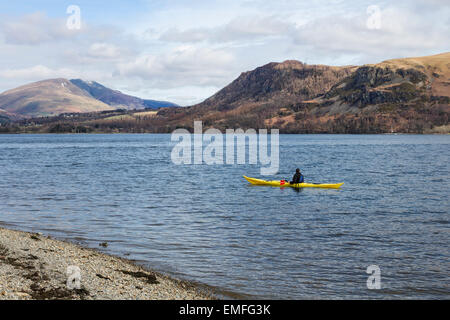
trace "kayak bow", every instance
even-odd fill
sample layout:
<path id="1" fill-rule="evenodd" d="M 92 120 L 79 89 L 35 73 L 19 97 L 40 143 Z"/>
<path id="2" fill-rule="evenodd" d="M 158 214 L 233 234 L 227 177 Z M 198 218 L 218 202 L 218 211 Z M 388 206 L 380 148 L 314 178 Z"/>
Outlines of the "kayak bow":
<path id="1" fill-rule="evenodd" d="M 338 189 L 345 183 L 329 184 L 317 184 L 307 183 L 291 184 L 287 181 L 281 180 L 266 181 L 266 180 L 259 179 L 243 176 L 247 181 L 253 185 L 261 185 L 279 187 L 283 187 L 304 188 L 308 187 L 311 188 L 321 188 L 334 189 Z"/>

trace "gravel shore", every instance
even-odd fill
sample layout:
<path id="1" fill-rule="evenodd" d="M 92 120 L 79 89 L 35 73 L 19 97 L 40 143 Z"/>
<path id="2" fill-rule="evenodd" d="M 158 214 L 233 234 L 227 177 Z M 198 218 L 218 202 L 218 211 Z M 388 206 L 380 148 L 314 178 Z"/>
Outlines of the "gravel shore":
<path id="1" fill-rule="evenodd" d="M 212 295 L 185 281 L 179 281 L 145 269 L 125 259 L 104 254 L 92 249 L 83 248 L 71 243 L 55 240 L 40 234 L 28 233 L 0 228 L 0 300 L 11 300 L 24 299 L 28 300 L 59 299 L 92 300 L 180 300 L 215 299 Z M 70 266 L 75 266 L 79 268 L 81 277 L 80 287 L 71 290 L 67 286 L 68 275 L 66 270 Z"/>

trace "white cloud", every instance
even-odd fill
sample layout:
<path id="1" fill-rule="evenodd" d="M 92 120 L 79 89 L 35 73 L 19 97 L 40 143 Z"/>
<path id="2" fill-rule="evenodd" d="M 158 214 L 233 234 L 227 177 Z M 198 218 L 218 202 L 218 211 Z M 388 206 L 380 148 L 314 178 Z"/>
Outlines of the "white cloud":
<path id="1" fill-rule="evenodd" d="M 387 1 L 357 0 L 308 1 L 286 0 L 273 1 L 257 0 L 196 0 L 187 2 L 183 0 L 149 1 L 148 8 L 128 6 L 125 16 L 117 4 L 113 3 L 100 12 L 98 5 L 80 4 L 83 13 L 81 31 L 66 29 L 67 14 L 63 5 L 59 16 L 55 7 L 29 5 L 42 11 L 19 16 L 7 11 L 0 18 L 0 90 L 6 90 L 28 82 L 58 77 L 92 80 L 145 98 L 171 100 L 184 105 L 204 99 L 236 78 L 241 72 L 251 70 L 268 62 L 295 59 L 307 62 L 339 65 L 348 64 L 374 63 L 391 58 L 425 55 L 450 51 L 448 36 L 450 32 L 450 2 L 446 0 L 411 0 Z M 366 24 L 367 14 L 366 10 L 369 5 L 379 5 L 382 11 L 381 30 L 368 30 Z M 15 12 L 24 12 L 29 8 L 17 5 Z"/>
<path id="2" fill-rule="evenodd" d="M 297 46 L 306 46 L 321 56 L 332 55 L 359 54 L 364 61 L 371 60 L 372 64 L 388 58 L 430 54 L 448 50 L 448 33 L 443 32 L 442 27 L 432 21 L 422 20 L 419 13 L 393 7 L 389 7 L 381 10 L 381 29 L 369 29 L 366 24 L 367 15 L 361 14 L 350 17 L 345 17 L 337 15 L 315 20 L 305 25 L 298 27 L 296 31 L 292 36 Z"/>
<path id="3" fill-rule="evenodd" d="M 38 65 L 31 67 L 27 68 L 13 69 L 8 69 L 0 71 L 0 76 L 4 78 L 13 79 L 45 79 L 52 78 L 65 77 L 69 74 L 73 74 L 76 73 L 72 70 L 63 68 L 55 70 L 42 65 Z"/>
<path id="4" fill-rule="evenodd" d="M 154 55 L 142 55 L 130 62 L 122 63 L 118 65 L 118 75 L 126 77 L 139 77 L 149 81 L 151 86 L 170 88 L 189 85 L 209 86 L 221 83 L 230 76 L 230 67 L 234 62 L 234 58 L 232 54 L 223 50 L 204 48 L 199 48 L 192 46 L 181 46 L 166 54 Z"/>
<path id="5" fill-rule="evenodd" d="M 36 45 L 38 44 L 67 39 L 76 35 L 81 31 L 77 30 L 69 30 L 66 26 L 66 21 L 63 19 L 51 19 L 47 17 L 45 13 L 39 12 L 28 14 L 23 16 L 18 19 L 11 19 L 3 20 L 0 24 L 0 29 L 4 36 L 5 42 L 10 44 L 25 45 Z"/>
<path id="6" fill-rule="evenodd" d="M 53 69 L 48 67 L 44 65 L 37 65 L 32 67 L 24 68 L 10 69 L 0 70 L 0 77 L 11 80 L 19 80 L 27 82 L 49 79 L 54 78 L 69 78 L 67 79 L 76 78 L 93 79 L 97 79 L 104 76 L 104 74 L 95 70 L 89 71 L 84 71 L 76 70 L 69 68 L 59 68 Z"/>
<path id="7" fill-rule="evenodd" d="M 88 55 L 91 57 L 96 58 L 100 58 L 105 59 L 103 58 L 114 59 L 118 58 L 121 56 L 121 52 L 122 50 L 118 47 L 112 44 L 104 43 L 94 43 L 89 47 L 88 51 Z"/>
<path id="8" fill-rule="evenodd" d="M 224 25 L 211 28 L 195 28 L 183 30 L 176 28 L 171 28 L 163 33 L 159 40 L 175 42 L 198 42 L 202 41 L 217 42 L 222 42 L 245 41 L 259 39 L 274 36 L 284 36 L 294 27 L 294 23 L 284 22 L 279 17 L 273 16 L 241 16 L 233 19 Z"/>
<path id="9" fill-rule="evenodd" d="M 57 18 L 49 17 L 45 12 L 35 12 L 18 17 L 2 17 L 0 24 L 0 31 L 6 44 L 35 46 L 43 44 L 56 44 L 62 42 L 75 44 L 98 43 L 114 42 L 127 44 L 134 39 L 130 34 L 125 34 L 123 30 L 116 26 L 110 25 L 90 24 L 82 20 L 81 29 L 68 29 L 66 18 Z"/>

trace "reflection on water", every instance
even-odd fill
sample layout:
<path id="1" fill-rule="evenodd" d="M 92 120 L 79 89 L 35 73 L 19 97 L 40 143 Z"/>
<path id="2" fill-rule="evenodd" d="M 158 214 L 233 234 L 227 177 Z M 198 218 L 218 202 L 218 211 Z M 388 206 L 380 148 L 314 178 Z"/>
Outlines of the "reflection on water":
<path id="1" fill-rule="evenodd" d="M 277 188 L 249 186 L 241 175 L 259 177 L 259 167 L 252 165 L 208 166 L 204 165 L 176 166 L 170 162 L 171 146 L 170 135 L 0 135 L 0 223 L 18 229 L 42 232 L 97 248 L 100 242 L 109 242 L 107 252 L 136 260 L 150 267 L 186 279 L 190 279 L 236 293 L 265 298 L 449 298 L 448 275 L 450 270 L 448 245 L 449 225 L 449 136 L 333 135 L 280 135 L 280 178 L 292 177 L 295 169 L 300 166 L 307 182 L 324 183 L 346 182 L 341 190 Z M 368 265 L 377 265 L 381 267 L 382 291 L 369 291 L 366 286 Z"/>

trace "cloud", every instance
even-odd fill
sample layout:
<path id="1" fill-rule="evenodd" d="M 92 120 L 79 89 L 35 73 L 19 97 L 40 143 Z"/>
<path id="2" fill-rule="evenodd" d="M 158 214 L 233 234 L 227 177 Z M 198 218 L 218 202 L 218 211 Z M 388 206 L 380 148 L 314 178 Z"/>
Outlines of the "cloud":
<path id="1" fill-rule="evenodd" d="M 13 45 L 27 45 L 34 46 L 42 44 L 55 44 L 63 41 L 70 42 L 74 44 L 98 42 L 123 42 L 127 43 L 134 38 L 131 35 L 125 34 L 123 30 L 116 26 L 110 25 L 97 25 L 85 23 L 82 19 L 81 29 L 69 29 L 67 26 L 67 18 L 53 18 L 42 12 L 35 12 L 18 17 L 2 17 L 0 24 L 0 32 L 3 36 L 5 43 Z"/>
<path id="2" fill-rule="evenodd" d="M 189 43 L 205 41 L 213 42 L 228 42 L 252 40 L 275 36 L 283 36 L 295 26 L 291 23 L 285 22 L 277 17 L 273 16 L 258 17 L 258 16 L 242 16 L 233 19 L 225 25 L 211 28 L 194 28 L 183 30 L 176 28 L 171 28 L 163 33 L 160 37 L 160 40 L 171 42 L 180 42 Z"/>
<path id="3" fill-rule="evenodd" d="M 433 7 L 435 8 L 436 7 L 440 8 L 445 7 L 449 8 L 450 6 L 450 2 L 447 0 L 417 0 L 419 5 L 423 5 L 428 8 Z"/>
<path id="4" fill-rule="evenodd" d="M 125 6 L 116 4 L 100 7 L 92 2 L 81 0 L 82 13 L 82 30 L 69 30 L 66 26 L 68 16 L 63 5 L 60 9 L 45 3 L 22 6 L 10 1 L 0 19 L 0 88 L 4 90 L 29 82 L 58 77 L 94 80 L 116 89 L 126 88 L 127 93 L 166 100 L 176 97 L 178 103 L 184 105 L 207 97 L 236 78 L 241 72 L 253 69 L 269 62 L 295 59 L 308 62 L 339 65 L 348 64 L 375 63 L 390 58 L 425 55 L 450 51 L 448 36 L 450 32 L 450 2 L 446 0 L 406 0 L 374 2 L 370 0 L 335 0 L 331 1 L 313 0 L 309 1 L 283 0 L 273 2 L 261 0 L 211 1 L 146 1 L 149 6 Z M 379 4 L 381 11 L 381 30 L 367 29 L 367 6 Z M 42 10 L 18 16 L 12 12 L 27 12 L 27 10 Z"/>
<path id="5" fill-rule="evenodd" d="M 0 71 L 0 76 L 4 78 L 13 79 L 45 79 L 52 78 L 65 77 L 69 74 L 73 74 L 75 72 L 69 69 L 63 68 L 55 70 L 42 65 L 37 65 L 32 67 L 26 68 L 12 69 L 8 69 Z"/>
<path id="6" fill-rule="evenodd" d="M 94 58 L 109 59 L 115 59 L 120 58 L 122 54 L 123 49 L 122 51 L 118 46 L 112 44 L 104 43 L 93 43 L 89 48 L 87 53 L 90 57 Z"/>
<path id="7" fill-rule="evenodd" d="M 211 31 L 205 28 L 200 28 L 184 30 L 180 30 L 177 28 L 171 28 L 165 32 L 161 35 L 159 39 L 164 41 L 171 42 L 182 42 L 187 43 L 204 41 L 210 38 Z"/>
<path id="8" fill-rule="evenodd" d="M 103 78 L 104 74 L 95 70 L 89 71 L 84 71 L 76 70 L 69 68 L 57 68 L 53 69 L 43 65 L 37 65 L 32 67 L 24 68 L 8 69 L 0 71 L 0 77 L 3 78 L 12 80 L 33 81 L 43 80 L 47 79 L 56 78 L 69 78 L 67 79 L 75 78 L 94 79 Z"/>
<path id="9" fill-rule="evenodd" d="M 66 25 L 66 20 L 62 19 L 51 19 L 41 12 L 37 12 L 29 14 L 23 16 L 18 19 L 9 19 L 3 20 L 0 24 L 0 30 L 4 36 L 5 42 L 10 44 L 25 45 L 35 45 L 48 42 L 64 40 L 70 38 L 79 33 L 79 30 L 69 30 Z"/>
<path id="10" fill-rule="evenodd" d="M 420 17 L 420 13 L 409 10 L 399 9 L 392 6 L 381 10 L 381 29 L 368 29 L 367 24 L 367 15 L 362 14 L 351 17 L 345 17 L 338 15 L 318 19 L 297 28 L 292 37 L 296 45 L 309 47 L 313 51 L 321 55 L 357 54 L 375 61 L 381 57 L 405 57 L 418 54 L 430 54 L 434 51 L 445 51 L 448 46 L 448 33 L 442 32 L 442 27 L 436 24 L 431 20 L 425 20 Z"/>
<path id="11" fill-rule="evenodd" d="M 117 76 L 130 77 L 139 77 L 149 81 L 151 85 L 159 88 L 163 87 L 168 88 L 191 85 L 206 86 L 212 86 L 223 83 L 225 79 L 229 79 L 230 75 L 230 67 L 234 62 L 234 56 L 228 52 L 223 50 L 206 48 L 198 48 L 190 45 L 178 47 L 169 53 L 157 55 L 142 55 L 138 57 L 133 61 L 119 64 Z"/>

